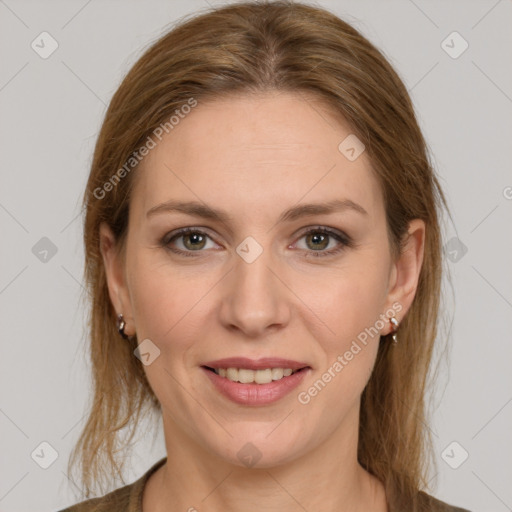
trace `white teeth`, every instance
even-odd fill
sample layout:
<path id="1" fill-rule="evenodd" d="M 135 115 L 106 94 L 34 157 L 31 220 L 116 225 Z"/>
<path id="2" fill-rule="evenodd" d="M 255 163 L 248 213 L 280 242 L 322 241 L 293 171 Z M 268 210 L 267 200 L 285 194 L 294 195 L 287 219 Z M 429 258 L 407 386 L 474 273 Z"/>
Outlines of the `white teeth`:
<path id="1" fill-rule="evenodd" d="M 284 370 L 281 368 L 273 368 L 271 371 L 272 380 L 278 380 L 282 378 L 284 374 Z"/>
<path id="2" fill-rule="evenodd" d="M 224 377 L 234 382 L 238 382 L 246 384 L 250 383 L 267 384 L 291 375 L 294 371 L 289 368 L 271 368 L 260 370 L 229 368 L 225 369 L 223 368 L 213 369 L 219 376 Z"/>
<path id="3" fill-rule="evenodd" d="M 228 368 L 227 370 L 226 377 L 230 380 L 234 381 L 238 381 L 238 370 L 235 368 Z"/>
<path id="4" fill-rule="evenodd" d="M 272 370 L 270 369 L 265 369 L 263 370 L 259 370 L 254 372 L 254 381 L 258 384 L 266 384 L 272 382 Z"/>
<path id="5" fill-rule="evenodd" d="M 238 372 L 238 381 L 242 383 L 249 383 L 254 382 L 255 373 L 257 373 L 253 370 L 247 369 L 239 369 Z"/>

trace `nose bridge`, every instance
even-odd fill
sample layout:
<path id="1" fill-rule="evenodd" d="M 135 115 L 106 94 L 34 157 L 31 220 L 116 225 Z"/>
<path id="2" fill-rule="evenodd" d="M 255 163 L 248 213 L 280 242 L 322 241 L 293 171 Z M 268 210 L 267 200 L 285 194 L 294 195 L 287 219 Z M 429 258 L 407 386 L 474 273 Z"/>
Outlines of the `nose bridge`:
<path id="1" fill-rule="evenodd" d="M 289 316 L 289 308 L 286 302 L 287 298 L 284 287 L 275 274 L 279 272 L 278 262 L 272 257 L 271 251 L 249 237 L 238 246 L 233 269 L 227 282 L 222 309 L 222 320 L 226 327 L 236 327 L 250 336 L 255 336 L 262 333 L 269 327 L 283 326 L 287 321 Z"/>

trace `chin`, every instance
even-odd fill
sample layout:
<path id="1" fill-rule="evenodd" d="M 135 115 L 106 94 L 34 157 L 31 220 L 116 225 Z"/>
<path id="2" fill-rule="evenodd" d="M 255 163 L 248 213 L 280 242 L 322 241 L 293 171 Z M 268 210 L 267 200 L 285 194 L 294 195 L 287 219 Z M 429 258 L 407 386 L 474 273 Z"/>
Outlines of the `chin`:
<path id="1" fill-rule="evenodd" d="M 210 446 L 210 450 L 227 463 L 241 467 L 256 469 L 266 469 L 283 465 L 294 460 L 307 450 L 308 441 L 298 431 L 296 435 L 291 435 L 289 426 L 279 425 L 277 429 L 284 428 L 281 432 L 272 431 L 280 422 L 267 423 L 262 429 L 262 424 L 259 422 L 246 430 L 247 434 L 244 434 L 244 430 L 237 429 L 233 437 L 228 439 L 228 444 L 221 444 L 218 439 L 206 441 Z M 299 425 L 296 430 L 300 430 Z"/>

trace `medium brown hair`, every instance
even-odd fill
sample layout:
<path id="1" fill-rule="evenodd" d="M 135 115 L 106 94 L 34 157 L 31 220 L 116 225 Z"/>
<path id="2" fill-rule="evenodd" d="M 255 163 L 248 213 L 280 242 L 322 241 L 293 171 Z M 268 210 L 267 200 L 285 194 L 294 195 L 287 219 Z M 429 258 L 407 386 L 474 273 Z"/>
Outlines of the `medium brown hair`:
<path id="1" fill-rule="evenodd" d="M 234 3 L 185 19 L 150 46 L 125 77 L 109 105 L 97 142 L 84 198 L 85 279 L 92 306 L 89 319 L 90 352 L 94 390 L 88 419 L 70 459 L 70 468 L 79 462 L 85 496 L 89 497 L 92 487 L 108 481 L 124 467 L 116 454 L 127 449 L 146 406 L 158 414 L 160 405 L 145 377 L 142 364 L 133 354 L 137 339 L 127 342 L 116 331 L 116 316 L 110 300 L 99 245 L 99 225 L 105 221 L 111 228 L 122 252 L 127 231 L 129 203 L 137 166 L 108 188 L 107 197 L 98 199 L 99 193 L 160 125 L 192 98 L 200 102 L 231 94 L 255 94 L 267 91 L 286 91 L 312 94 L 345 119 L 365 147 L 383 194 L 390 245 L 394 258 L 401 253 L 410 220 L 420 218 L 426 223 L 424 258 L 415 298 L 399 329 L 399 344 L 393 345 L 387 337 L 382 337 L 374 370 L 361 398 L 358 456 L 360 464 L 384 483 L 389 503 L 398 510 L 419 511 L 418 490 L 428 487 L 426 480 L 433 445 L 426 422 L 426 388 L 437 329 L 442 270 L 441 236 L 439 213 L 447 204 L 437 179 L 406 88 L 383 54 L 354 28 L 326 10 L 301 3 L 280 1 Z M 128 429 L 128 439 L 120 440 L 121 431 Z"/>

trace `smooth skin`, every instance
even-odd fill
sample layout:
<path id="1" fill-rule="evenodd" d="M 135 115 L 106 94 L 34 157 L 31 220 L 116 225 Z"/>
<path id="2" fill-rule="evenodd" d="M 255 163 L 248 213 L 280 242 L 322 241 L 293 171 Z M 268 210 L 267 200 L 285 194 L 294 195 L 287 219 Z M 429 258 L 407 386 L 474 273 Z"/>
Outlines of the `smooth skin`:
<path id="1" fill-rule="evenodd" d="M 423 258 L 425 223 L 417 218 L 410 223 L 408 243 L 397 262 L 391 259 L 382 194 L 365 151 L 354 161 L 349 161 L 337 147 L 352 132 L 346 123 L 319 101 L 298 93 L 271 92 L 201 102 L 147 155 L 137 173 L 130 209 L 125 258 L 119 256 L 114 237 L 106 225 L 100 226 L 101 244 L 111 300 L 117 312 L 124 314 L 127 335 L 137 334 L 139 342 L 148 338 L 160 349 L 160 356 L 143 369 L 162 407 L 167 461 L 148 481 L 143 496 L 143 512 L 206 510 L 216 512 L 262 511 L 387 512 L 383 483 L 359 466 L 357 455 L 360 398 L 374 366 L 380 337 L 370 337 L 366 346 L 307 404 L 299 403 L 298 392 L 305 391 L 348 349 L 359 333 L 370 327 L 397 302 L 402 306 L 396 318 L 401 322 L 414 299 Z M 273 404 L 252 407 L 231 402 L 215 389 L 200 366 L 205 362 L 231 356 L 286 358 L 306 362 L 311 368 L 300 387 Z M 328 214 L 318 214 L 277 222 L 282 212 L 299 204 L 327 202 L 347 198 L 364 208 L 366 215 L 351 209 Z M 225 222 L 165 210 L 148 216 L 149 210 L 170 200 L 198 202 L 223 211 L 232 218 Z M 249 264 L 235 250 L 250 235 L 264 251 Z M 249 442 L 262 454 L 255 466 L 247 468 L 237 454 Z M 304 233 L 319 226 L 350 236 L 354 245 L 346 246 L 330 235 Z M 197 228 L 201 233 L 170 238 L 183 227 Z M 393 330 L 388 321 L 379 331 L 382 336 Z M 324 256 L 317 254 L 338 248 L 339 252 Z M 170 248 L 186 252 L 189 256 L 172 252 Z"/>

